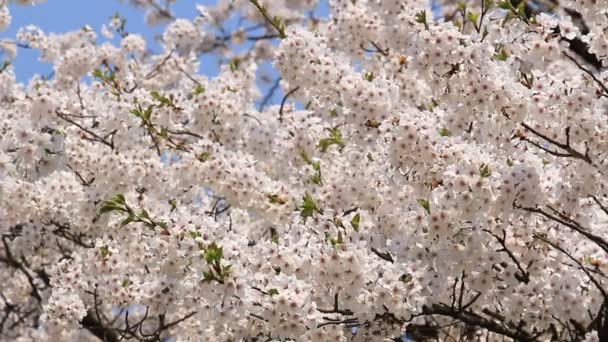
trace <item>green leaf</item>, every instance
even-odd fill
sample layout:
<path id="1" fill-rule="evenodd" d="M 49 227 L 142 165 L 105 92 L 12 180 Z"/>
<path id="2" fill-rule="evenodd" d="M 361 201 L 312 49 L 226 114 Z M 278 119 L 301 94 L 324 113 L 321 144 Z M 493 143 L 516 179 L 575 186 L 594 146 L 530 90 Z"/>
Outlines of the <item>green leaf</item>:
<path id="1" fill-rule="evenodd" d="M 427 21 L 426 15 L 426 11 L 422 10 L 424 11 L 417 12 L 415 16 L 415 20 L 417 23 L 424 24 L 426 30 L 430 29 L 429 28 Z"/>
<path id="2" fill-rule="evenodd" d="M 196 156 L 197 160 L 202 161 L 200 162 L 205 162 L 210 159 L 210 153 L 208 152 L 203 152 L 197 155 Z"/>
<path id="3" fill-rule="evenodd" d="M 277 231 L 276 228 L 272 227 L 271 226 L 270 231 L 271 241 L 276 244 L 278 245 L 279 243 L 279 236 Z"/>
<path id="4" fill-rule="evenodd" d="M 100 210 L 100 214 L 102 214 L 114 211 L 121 211 L 126 212 L 126 202 L 123 194 L 117 194 L 110 198 L 110 199 L 103 202 L 101 207 Z"/>
<path id="5" fill-rule="evenodd" d="M 518 5 L 516 11 L 518 16 L 523 19 L 523 18 L 527 18 L 526 12 L 525 9 L 526 1 L 522 0 Z"/>
<path id="6" fill-rule="evenodd" d="M 127 225 L 135 220 L 135 217 L 131 215 L 128 216 L 128 217 L 121 221 L 119 227 L 121 228 Z"/>
<path id="7" fill-rule="evenodd" d="M 285 29 L 285 25 L 281 19 L 277 17 L 269 18 L 269 15 L 265 7 L 259 4 L 260 3 L 256 0 L 249 0 L 259 11 L 266 20 L 278 31 L 281 38 L 285 38 L 286 36 Z"/>
<path id="8" fill-rule="evenodd" d="M 135 108 L 130 111 L 130 113 L 137 117 L 142 118 L 143 116 L 143 112 L 142 114 L 141 108 Z"/>
<path id="9" fill-rule="evenodd" d="M 204 257 L 207 263 L 212 264 L 219 264 L 220 260 L 222 259 L 223 253 L 222 247 L 218 245 L 214 242 L 209 245 L 206 248 L 204 252 Z"/>
<path id="10" fill-rule="evenodd" d="M 129 112 L 137 117 L 138 117 L 148 123 L 151 117 L 153 106 L 148 106 L 146 110 L 144 110 L 138 103 L 136 107 Z"/>
<path id="11" fill-rule="evenodd" d="M 122 282 L 122 287 L 126 288 L 130 286 L 129 285 L 131 284 L 131 281 L 128 279 L 124 279 Z"/>
<path id="12" fill-rule="evenodd" d="M 210 271 L 203 271 L 203 282 L 211 282 L 216 280 L 215 276 L 213 272 L 209 270 Z"/>
<path id="13" fill-rule="evenodd" d="M 448 129 L 444 127 L 445 128 L 441 128 L 439 132 L 439 135 L 443 137 L 449 136 L 450 134 Z"/>
<path id="14" fill-rule="evenodd" d="M 498 61 L 506 61 L 508 58 L 508 54 L 507 54 L 505 49 L 503 47 L 499 52 L 494 55 L 494 59 Z"/>
<path id="15" fill-rule="evenodd" d="M 491 176 L 491 172 L 488 165 L 486 164 L 482 164 L 479 170 L 480 171 L 480 175 L 482 178 L 486 178 Z"/>
<path id="16" fill-rule="evenodd" d="M 431 213 L 430 206 L 430 202 L 426 199 L 421 198 L 417 199 L 418 204 L 420 204 L 427 212 L 429 214 Z"/>
<path id="17" fill-rule="evenodd" d="M 303 149 L 300 149 L 299 155 L 305 162 L 309 164 L 311 163 L 311 159 L 310 158 L 307 154 Z"/>
<path id="18" fill-rule="evenodd" d="M 351 219 L 350 223 L 354 230 L 358 232 L 359 231 L 360 221 L 360 214 L 358 213 Z"/>
<path id="19" fill-rule="evenodd" d="M 104 77 L 104 76 L 100 69 L 96 68 L 93 72 L 93 76 L 96 78 L 103 79 Z"/>
<path id="20" fill-rule="evenodd" d="M 321 167 L 319 162 L 312 161 L 309 156 L 308 156 L 304 150 L 300 150 L 300 155 L 303 160 L 307 163 L 312 166 L 312 167 L 316 172 L 316 174 L 311 177 L 310 180 L 313 183 L 317 185 L 321 185 L 322 184 L 321 173 Z"/>
<path id="21" fill-rule="evenodd" d="M 364 75 L 364 79 L 369 82 L 372 82 L 374 78 L 374 73 L 372 72 L 366 72 Z"/>
<path id="22" fill-rule="evenodd" d="M 341 245 L 344 241 L 342 231 L 338 231 L 338 235 L 337 238 L 331 237 L 330 236 L 329 240 L 333 247 L 337 247 Z"/>
<path id="23" fill-rule="evenodd" d="M 279 293 L 279 292 L 276 288 L 272 288 L 267 291 L 269 296 L 278 295 Z"/>
<path id="24" fill-rule="evenodd" d="M 171 207 L 171 212 L 175 211 L 177 208 L 177 200 L 175 199 L 170 199 L 169 201 L 168 199 L 168 203 Z"/>
<path id="25" fill-rule="evenodd" d="M 234 57 L 229 63 L 230 70 L 234 72 L 234 71 L 238 70 L 239 66 L 241 62 L 241 59 L 238 57 Z"/>
<path id="26" fill-rule="evenodd" d="M 318 145 L 322 152 L 325 152 L 332 144 L 332 143 L 331 139 L 327 139 L 329 138 L 325 139 L 321 139 L 319 142 L 319 145 Z"/>
<path id="27" fill-rule="evenodd" d="M 167 128 L 163 127 L 161 127 L 159 134 L 159 136 L 165 139 L 168 139 L 169 136 Z"/>
<path id="28" fill-rule="evenodd" d="M 106 246 L 102 246 L 101 248 L 100 246 L 100 255 L 104 258 L 108 257 L 110 253 L 109 250 L 110 249 Z"/>
<path id="29" fill-rule="evenodd" d="M 332 221 L 338 229 L 339 228 L 345 229 L 345 227 L 341 219 L 337 217 L 334 217 L 334 219 Z"/>
<path id="30" fill-rule="evenodd" d="M 307 217 L 312 217 L 315 212 L 318 213 L 322 213 L 322 211 L 318 208 L 316 204 L 308 192 L 306 192 L 303 198 L 303 202 L 299 209 L 300 209 L 300 215 L 305 221 Z"/>
<path id="31" fill-rule="evenodd" d="M 153 106 L 148 106 L 144 112 L 142 117 L 147 121 L 149 121 L 151 117 L 152 111 Z"/>
<path id="32" fill-rule="evenodd" d="M 106 202 L 101 206 L 101 209 L 99 209 L 99 213 L 102 214 L 108 213 L 117 210 L 122 210 L 122 207 L 119 206 L 114 203 Z"/>
<path id="33" fill-rule="evenodd" d="M 329 116 L 333 118 L 337 117 L 338 116 L 337 109 L 333 108 L 329 111 Z"/>
<path id="34" fill-rule="evenodd" d="M 401 276 L 400 276 L 399 280 L 406 284 L 409 283 L 413 280 L 413 276 L 411 274 L 407 273 L 406 273 Z"/>
<path id="35" fill-rule="evenodd" d="M 11 64 L 11 62 L 9 61 L 4 61 L 0 66 L 0 73 L 4 72 Z"/>
<path id="36" fill-rule="evenodd" d="M 332 145 L 336 145 L 338 146 L 340 151 L 344 150 L 345 144 L 340 131 L 338 127 L 330 129 L 329 128 L 330 133 L 330 137 L 326 138 L 320 140 L 318 146 L 321 150 L 322 152 L 326 152 L 327 149 Z"/>
<path id="37" fill-rule="evenodd" d="M 198 95 L 205 92 L 205 87 L 201 86 L 202 85 L 197 85 L 194 90 L 193 93 L 194 95 Z"/>
<path id="38" fill-rule="evenodd" d="M 506 165 L 510 167 L 514 165 L 511 159 L 508 158 L 506 162 L 508 164 Z"/>
<path id="39" fill-rule="evenodd" d="M 510 11 L 514 10 L 514 8 L 510 0 L 500 0 L 497 5 L 498 7 L 499 8 Z"/>
<path id="40" fill-rule="evenodd" d="M 171 99 L 165 96 L 161 95 L 156 91 L 152 91 L 151 94 L 152 98 L 161 104 L 161 108 L 163 106 L 172 106 L 173 104 Z"/>
<path id="41" fill-rule="evenodd" d="M 233 265 L 226 265 L 222 267 L 222 279 L 223 279 L 227 277 L 231 274 L 231 266 Z"/>
<path id="42" fill-rule="evenodd" d="M 151 220 L 151 216 L 150 218 L 148 211 L 142 208 L 139 215 L 142 218 L 144 218 L 148 220 Z"/>
<path id="43" fill-rule="evenodd" d="M 478 13 L 473 12 L 469 12 L 467 13 L 467 17 L 472 23 L 476 24 L 479 18 L 480 14 Z"/>
<path id="44" fill-rule="evenodd" d="M 466 9 L 466 3 L 464 1 L 460 0 L 459 0 L 457 4 L 457 10 L 461 12 L 464 12 Z"/>

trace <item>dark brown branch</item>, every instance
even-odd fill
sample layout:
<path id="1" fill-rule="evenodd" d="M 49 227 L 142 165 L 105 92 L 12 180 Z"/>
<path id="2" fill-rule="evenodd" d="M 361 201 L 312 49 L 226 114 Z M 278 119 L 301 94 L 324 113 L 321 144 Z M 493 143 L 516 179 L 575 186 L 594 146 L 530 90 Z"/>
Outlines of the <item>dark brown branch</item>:
<path id="1" fill-rule="evenodd" d="M 18 261 L 12 253 L 9 246 L 8 242 L 8 238 L 5 234 L 2 238 L 2 241 L 4 249 L 5 254 L 5 258 L 0 259 L 0 261 L 22 272 L 26 277 L 31 288 L 31 294 L 38 302 L 42 302 L 42 296 L 41 296 L 37 286 L 36 286 L 34 277 L 30 273 L 29 271 L 23 263 Z"/>
<path id="2" fill-rule="evenodd" d="M 148 4 L 152 7 L 163 17 L 169 20 L 171 20 L 175 19 L 174 15 L 171 13 L 168 7 L 166 8 L 161 7 L 155 0 L 148 0 Z"/>
<path id="3" fill-rule="evenodd" d="M 455 310 L 447 305 L 439 303 L 441 304 L 432 304 L 423 307 L 423 315 L 438 315 L 455 318 L 466 324 L 483 328 L 487 330 L 513 339 L 517 341 L 535 341 L 536 339 L 533 334 L 523 329 L 518 329 L 512 322 L 501 322 L 501 324 L 495 322 L 468 310 Z"/>
<path id="4" fill-rule="evenodd" d="M 521 136 L 520 139 L 527 141 L 531 143 L 535 146 L 553 155 L 560 157 L 569 157 L 581 160 L 591 165 L 594 165 L 588 154 L 588 149 L 583 153 L 576 150 L 570 144 L 570 127 L 566 127 L 565 131 L 566 137 L 566 143 L 563 143 L 551 138 L 544 134 L 536 130 L 529 125 L 525 123 L 521 123 L 521 126 L 525 128 L 526 130 L 563 150 L 567 151 L 569 153 L 562 153 L 555 151 L 549 149 L 544 147 L 537 143 L 530 140 L 524 136 Z"/>
<path id="5" fill-rule="evenodd" d="M 598 205 L 604 213 L 608 215 L 608 208 L 607 206 L 602 204 L 597 197 L 592 195 L 593 196 L 590 196 Z"/>
<path id="6" fill-rule="evenodd" d="M 519 272 L 515 274 L 517 280 L 526 284 L 530 281 L 529 272 L 524 269 L 519 261 L 512 251 L 507 248 L 506 243 L 506 232 L 503 228 L 502 233 L 502 237 L 499 236 L 492 233 L 491 231 L 484 229 L 484 231 L 494 237 L 499 242 L 502 247 L 501 249 L 497 250 L 497 252 L 505 252 L 509 257 L 515 264 Z"/>
<path id="7" fill-rule="evenodd" d="M 390 253 L 386 252 L 382 252 L 378 251 L 375 247 L 372 247 L 371 249 L 374 254 L 375 254 L 382 259 L 392 263 L 394 263 L 394 260 Z"/>
<path id="8" fill-rule="evenodd" d="M 91 140 L 97 141 L 111 148 L 112 149 L 114 149 L 114 146 L 112 142 L 108 141 L 100 136 L 94 132 L 90 130 L 73 120 L 67 117 L 67 115 L 58 110 L 56 112 L 57 116 L 80 129 L 84 132 L 88 134 L 94 138 Z"/>
<path id="9" fill-rule="evenodd" d="M 200 135 L 196 133 L 192 132 L 188 130 L 183 130 L 177 131 L 166 129 L 167 132 L 171 134 L 178 135 L 187 135 L 198 138 L 199 139 L 203 139 L 203 136 Z"/>
<path id="10" fill-rule="evenodd" d="M 608 86 L 607 86 L 590 70 L 581 65 L 575 58 L 564 52 L 564 55 L 570 60 L 582 71 L 589 75 L 598 86 L 603 90 L 603 94 L 601 94 L 605 97 L 608 97 Z"/>
<path id="11" fill-rule="evenodd" d="M 172 56 L 172 54 L 176 50 L 172 49 L 145 77 L 146 79 L 150 79 L 157 75 L 162 67 L 163 67 Z"/>
<path id="12" fill-rule="evenodd" d="M 299 86 L 297 86 L 285 94 L 282 100 L 281 105 L 279 111 L 279 122 L 283 123 L 282 122 L 283 120 L 283 112 L 285 104 L 289 96 L 290 96 L 299 89 Z"/>
<path id="13" fill-rule="evenodd" d="M 533 234 L 534 238 L 541 240 L 568 257 L 571 260 L 585 273 L 590 280 L 598 289 L 603 296 L 606 302 L 608 302 L 608 293 L 604 287 L 596 280 L 582 263 L 568 252 L 568 251 L 561 247 L 556 243 L 552 242 L 543 236 L 538 234 Z"/>
<path id="14" fill-rule="evenodd" d="M 334 305 L 332 309 L 325 309 L 317 308 L 317 311 L 328 314 L 329 313 L 337 313 L 345 316 L 349 316 L 353 315 L 353 311 L 346 309 L 340 309 L 339 306 L 339 296 L 337 292 L 334 297 Z"/>
<path id="15" fill-rule="evenodd" d="M 361 43 L 360 48 L 366 52 L 373 53 L 378 53 L 386 57 L 387 56 L 389 55 L 389 48 L 383 49 L 377 43 L 373 41 L 370 41 L 375 50 L 369 49 L 364 46 Z"/>
<path id="16" fill-rule="evenodd" d="M 194 311 L 190 313 L 181 318 L 174 321 L 170 323 L 166 324 L 161 328 L 163 329 L 159 329 L 159 332 L 163 330 L 166 330 L 186 320 L 191 317 L 197 313 L 197 311 Z"/>
<path id="17" fill-rule="evenodd" d="M 82 326 L 86 329 L 92 334 L 98 338 L 102 341 L 107 342 L 118 342 L 121 340 L 118 334 L 113 329 L 103 325 L 99 320 L 95 317 L 96 315 L 93 309 L 87 311 L 87 315 L 83 318 L 81 322 Z"/>
<path id="18" fill-rule="evenodd" d="M 565 220 L 557 216 L 551 214 L 539 208 L 525 207 L 520 206 L 514 202 L 513 206 L 516 208 L 533 213 L 537 213 L 549 219 L 559 223 L 575 231 L 584 236 L 595 243 L 606 252 L 608 253 L 608 242 L 599 236 L 591 233 L 573 221 Z"/>
<path id="19" fill-rule="evenodd" d="M 264 108 L 269 102 L 279 87 L 281 79 L 282 78 L 278 77 L 273 84 L 260 103 L 257 110 L 261 112 Z"/>

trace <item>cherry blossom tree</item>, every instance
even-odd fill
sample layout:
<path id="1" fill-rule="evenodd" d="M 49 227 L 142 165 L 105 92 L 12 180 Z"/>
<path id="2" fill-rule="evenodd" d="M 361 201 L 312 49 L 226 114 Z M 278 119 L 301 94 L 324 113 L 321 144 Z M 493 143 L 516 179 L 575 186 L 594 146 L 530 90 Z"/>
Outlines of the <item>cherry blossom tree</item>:
<path id="1" fill-rule="evenodd" d="M 0 66 L 0 107 L 0 340 L 5 341 L 260 341 L 397 341 L 405 332 L 414 340 L 608 341 L 608 17 L 608 0 L 500 0 L 442 1 L 432 10 L 426 0 L 331 0 L 328 18 L 312 16 L 317 0 L 221 0 L 214 6 L 196 6 L 197 19 L 175 18 L 170 1 L 133 0 L 151 25 L 164 25 L 160 53 L 150 53 L 144 36 L 131 32 L 119 14 L 111 19 L 98 36 L 92 28 L 49 34 L 34 26 L 22 27 L 14 40 L 0 43 L 6 57 L 18 58 L 17 49 L 35 49 L 55 68 L 53 78 L 34 77 L 26 84 L 18 83 L 9 60 Z M 219 75 L 212 78 L 197 73 L 200 56 L 213 54 L 223 61 Z M 279 79 L 262 92 L 258 67 L 271 61 Z M 11 24 L 7 0 L 1 0 L 0 29 Z M 241 18 L 241 27 L 230 31 L 223 24 L 234 16 Z M 103 40 L 119 35 L 120 47 Z"/>

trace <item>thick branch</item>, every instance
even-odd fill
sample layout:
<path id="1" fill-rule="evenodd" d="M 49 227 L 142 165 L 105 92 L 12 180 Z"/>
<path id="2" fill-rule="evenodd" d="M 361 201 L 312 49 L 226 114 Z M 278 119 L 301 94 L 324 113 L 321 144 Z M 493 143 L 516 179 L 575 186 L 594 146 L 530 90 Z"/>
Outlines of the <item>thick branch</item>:
<path id="1" fill-rule="evenodd" d="M 98 338 L 102 341 L 107 342 L 116 342 L 120 341 L 120 338 L 116 331 L 110 327 L 104 326 L 96 317 L 96 315 L 93 309 L 90 309 L 85 316 L 81 322 L 82 326 L 86 329 L 92 334 Z"/>
<path id="2" fill-rule="evenodd" d="M 471 311 L 465 310 L 456 310 L 445 304 L 434 304 L 423 307 L 423 315 L 440 315 L 454 318 L 459 320 L 466 324 L 483 328 L 495 333 L 512 338 L 517 341 L 535 341 L 536 339 L 535 335 L 517 327 L 512 323 L 508 322 L 496 323 L 495 321 L 487 319 Z"/>
<path id="3" fill-rule="evenodd" d="M 533 213 L 537 213 L 549 219 L 559 223 L 575 231 L 584 236 L 590 240 L 594 242 L 608 254 L 608 242 L 599 236 L 592 233 L 585 229 L 575 222 L 571 220 L 567 220 L 551 214 L 539 208 L 526 207 L 522 207 L 514 203 L 514 207 L 520 209 Z"/>

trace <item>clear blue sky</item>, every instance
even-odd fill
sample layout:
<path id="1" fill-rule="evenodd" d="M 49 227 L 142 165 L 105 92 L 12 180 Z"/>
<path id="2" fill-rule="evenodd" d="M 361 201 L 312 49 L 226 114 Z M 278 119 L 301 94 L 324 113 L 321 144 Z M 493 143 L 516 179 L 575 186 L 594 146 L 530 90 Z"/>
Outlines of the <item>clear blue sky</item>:
<path id="1" fill-rule="evenodd" d="M 162 33 L 162 26 L 152 27 L 145 24 L 143 11 L 129 5 L 127 1 L 105 0 L 47 0 L 46 3 L 34 6 L 22 6 L 11 4 L 10 11 L 13 19 L 10 27 L 0 34 L 0 39 L 14 39 L 19 27 L 34 24 L 46 32 L 52 32 L 59 33 L 79 29 L 88 24 L 97 32 L 100 39 L 105 39 L 99 34 L 102 24 L 107 24 L 111 16 L 118 12 L 122 17 L 127 19 L 126 28 L 128 32 L 140 33 L 144 35 L 153 51 L 159 51 L 158 46 L 153 43 L 153 37 L 157 34 Z M 51 73 L 52 65 L 38 61 L 39 54 L 35 51 L 19 48 L 17 58 L 12 61 L 18 81 L 26 82 L 35 74 L 47 75 Z M 195 8 L 195 4 L 212 5 L 222 0 L 177 0 L 172 7 L 176 16 L 180 18 L 194 18 L 198 14 Z M 202 58 L 200 71 L 205 74 L 211 76 L 217 73 L 217 59 Z M 317 15 L 326 16 L 328 12 L 327 0 L 321 0 Z M 233 20 L 233 23 L 228 22 L 226 26 L 229 30 L 235 24 Z M 118 42 L 116 37 L 114 42 Z M 5 59 L 1 55 L 0 59 Z"/>

